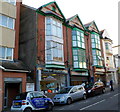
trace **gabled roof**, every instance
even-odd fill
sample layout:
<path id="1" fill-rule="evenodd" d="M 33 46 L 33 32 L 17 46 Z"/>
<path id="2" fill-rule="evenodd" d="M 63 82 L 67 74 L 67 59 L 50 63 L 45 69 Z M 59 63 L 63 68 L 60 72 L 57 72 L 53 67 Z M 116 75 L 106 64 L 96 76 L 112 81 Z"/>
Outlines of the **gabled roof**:
<path id="1" fill-rule="evenodd" d="M 41 9 L 46 8 L 48 9 L 48 6 L 55 6 L 56 7 L 60 14 L 63 18 L 64 20 L 65 18 L 62 12 L 59 7 L 55 1 L 51 2 L 50 2 L 44 5 L 43 5 L 36 10 L 37 11 L 44 11 Z M 58 12 L 57 13 L 52 10 L 48 10 L 43 12 L 46 14 L 50 13 L 53 14 L 54 14 L 58 16 L 57 14 Z"/>
<path id="2" fill-rule="evenodd" d="M 104 39 L 108 40 L 112 42 L 112 41 L 109 37 L 108 33 L 107 33 L 106 29 L 102 30 L 101 29 L 100 33 L 103 39 Z"/>
<path id="3" fill-rule="evenodd" d="M 90 30 L 90 26 L 91 27 L 93 27 L 91 30 L 94 30 L 94 28 L 96 29 L 98 33 L 100 32 L 95 22 L 96 21 L 91 21 L 93 22 L 90 22 L 84 25 L 86 29 Z"/>
<path id="4" fill-rule="evenodd" d="M 75 18 L 77 18 L 79 22 L 83 29 L 84 31 L 85 29 L 85 28 L 83 24 L 78 15 L 78 14 L 75 15 L 67 19 L 66 22 L 69 23 L 72 21 L 73 21 L 73 23 Z M 72 25 L 75 26 L 76 26 L 75 23 Z"/>

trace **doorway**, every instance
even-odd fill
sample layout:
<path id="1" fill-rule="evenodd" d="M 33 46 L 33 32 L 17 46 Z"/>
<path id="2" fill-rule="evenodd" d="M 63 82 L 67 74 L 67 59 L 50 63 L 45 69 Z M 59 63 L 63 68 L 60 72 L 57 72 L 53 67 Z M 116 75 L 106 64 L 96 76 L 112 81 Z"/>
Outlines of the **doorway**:
<path id="1" fill-rule="evenodd" d="M 4 85 L 5 89 L 4 93 L 5 91 L 4 96 L 4 108 L 8 108 L 11 107 L 13 99 L 15 98 L 15 96 L 21 92 L 21 83 L 5 83 L 5 87 Z"/>

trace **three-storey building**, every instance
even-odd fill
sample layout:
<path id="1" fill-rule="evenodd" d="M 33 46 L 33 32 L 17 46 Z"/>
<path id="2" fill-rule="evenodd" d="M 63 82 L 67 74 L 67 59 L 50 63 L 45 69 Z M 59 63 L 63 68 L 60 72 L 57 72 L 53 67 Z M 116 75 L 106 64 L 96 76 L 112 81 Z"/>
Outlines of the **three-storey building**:
<path id="1" fill-rule="evenodd" d="M 19 41 L 19 32 L 20 14 L 20 5 L 21 3 L 14 0 L 0 0 L 0 111 L 3 109 L 11 106 L 13 98 L 15 97 L 15 95 L 26 90 L 26 72 L 28 72 L 27 67 L 19 60 L 18 59 Z"/>

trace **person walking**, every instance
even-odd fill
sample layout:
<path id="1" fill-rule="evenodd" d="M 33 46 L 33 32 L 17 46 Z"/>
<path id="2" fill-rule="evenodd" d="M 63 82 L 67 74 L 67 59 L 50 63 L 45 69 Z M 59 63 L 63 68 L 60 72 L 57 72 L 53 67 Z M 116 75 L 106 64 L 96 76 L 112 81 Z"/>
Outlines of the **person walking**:
<path id="1" fill-rule="evenodd" d="M 110 85 L 111 91 L 114 91 L 113 86 L 113 80 L 110 80 Z"/>

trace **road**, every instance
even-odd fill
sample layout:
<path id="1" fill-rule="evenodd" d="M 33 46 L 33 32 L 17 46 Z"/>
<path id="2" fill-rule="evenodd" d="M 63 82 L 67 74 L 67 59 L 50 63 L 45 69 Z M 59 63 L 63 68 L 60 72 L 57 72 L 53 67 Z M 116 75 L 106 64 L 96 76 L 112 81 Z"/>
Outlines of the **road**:
<path id="1" fill-rule="evenodd" d="M 73 110 L 76 112 L 83 110 L 85 111 L 88 110 L 108 110 L 112 112 L 119 112 L 120 110 L 120 89 L 116 88 L 115 90 L 111 92 L 112 91 L 107 91 L 106 93 L 102 94 L 92 97 L 91 97 L 86 100 L 81 100 L 74 102 L 70 105 L 58 105 L 54 107 L 54 111 L 59 110 L 62 112 L 62 110 L 69 110 L 69 111 L 70 112 L 70 110 Z"/>

